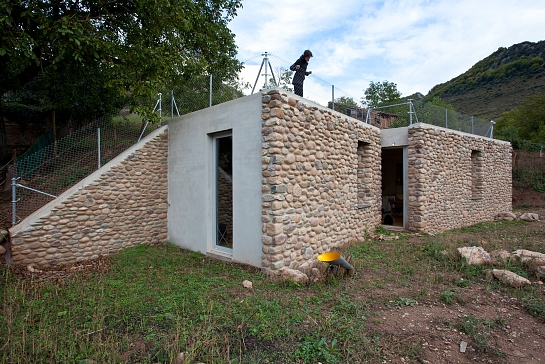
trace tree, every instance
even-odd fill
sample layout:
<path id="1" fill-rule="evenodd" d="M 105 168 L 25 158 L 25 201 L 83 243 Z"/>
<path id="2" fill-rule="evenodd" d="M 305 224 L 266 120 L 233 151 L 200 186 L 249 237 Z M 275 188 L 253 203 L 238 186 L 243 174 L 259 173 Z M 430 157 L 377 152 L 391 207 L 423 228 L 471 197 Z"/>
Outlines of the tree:
<path id="1" fill-rule="evenodd" d="M 395 83 L 387 81 L 380 82 L 376 82 L 371 81 L 368 88 L 365 91 L 365 96 L 362 100 L 362 103 L 367 105 L 371 107 L 376 107 L 382 104 L 390 103 L 399 100 L 401 97 L 401 93 L 397 90 L 397 86 Z"/>
<path id="2" fill-rule="evenodd" d="M 287 91 L 292 92 L 293 92 L 292 81 L 292 79 L 294 72 L 288 69 L 281 71 L 278 82 L 279 83 L 279 87 L 281 87 Z"/>
<path id="3" fill-rule="evenodd" d="M 358 106 L 357 102 L 351 97 L 346 96 L 342 96 L 340 97 L 335 99 L 334 102 L 334 106 L 336 111 L 341 111 L 344 113 L 347 106 L 349 107 L 353 107 L 357 108 Z M 332 108 L 332 104 L 330 100 L 328 103 L 328 108 Z"/>
<path id="4" fill-rule="evenodd" d="M 520 139 L 542 144 L 545 143 L 545 93 L 539 93 L 525 99 L 516 109 L 503 113 L 501 118 L 498 123 L 497 128 L 498 135 L 504 135 L 506 138 L 508 133 L 513 139 L 513 135 Z M 513 129 L 508 127 L 516 127 L 517 133 L 516 135 Z"/>
<path id="5" fill-rule="evenodd" d="M 432 100 L 428 103 L 442 108 L 450 110 L 455 110 L 453 106 L 451 104 L 447 104 L 443 99 L 438 96 L 434 96 Z"/>
<path id="6" fill-rule="evenodd" d="M 0 100 L 8 93 L 17 91 L 45 74 L 49 80 L 67 80 L 73 82 L 66 74 L 67 70 L 83 70 L 90 67 L 100 72 L 106 87 L 131 94 L 133 106 L 143 112 L 141 101 L 146 100 L 168 81 L 189 78 L 193 76 L 211 73 L 226 80 L 235 77 L 241 65 L 235 58 L 236 50 L 233 33 L 226 26 L 241 6 L 241 0 L 155 0 L 152 5 L 146 0 L 92 0 L 82 1 L 60 0 L 8 0 L 0 2 Z M 7 154 L 3 113 L 0 101 L 0 160 Z M 67 101 L 62 91 L 55 96 L 54 105 L 57 100 Z M 41 87 L 50 87 L 46 82 Z"/>

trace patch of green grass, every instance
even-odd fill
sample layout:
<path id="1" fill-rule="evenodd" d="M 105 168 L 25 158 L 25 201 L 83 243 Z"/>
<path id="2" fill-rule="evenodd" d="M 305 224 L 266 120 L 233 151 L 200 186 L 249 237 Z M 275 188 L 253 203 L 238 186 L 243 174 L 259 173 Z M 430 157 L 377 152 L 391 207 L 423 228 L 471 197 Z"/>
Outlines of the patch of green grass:
<path id="1" fill-rule="evenodd" d="M 299 347 L 296 353 L 295 357 L 302 360 L 305 363 L 315 363 L 319 362 L 332 363 L 337 363 L 341 359 L 339 350 L 337 346 L 337 340 L 335 339 L 329 341 L 324 337 L 322 337 L 318 340 L 304 341 Z"/>
<path id="2" fill-rule="evenodd" d="M 495 355 L 505 357 L 505 354 L 490 346 L 489 341 L 490 330 L 499 325 L 503 325 L 506 321 L 501 318 L 493 321 L 489 320 L 481 320 L 472 316 L 468 316 L 459 319 L 455 326 L 460 331 L 466 334 L 474 340 L 475 350 L 478 352 L 489 352 Z"/>
<path id="3" fill-rule="evenodd" d="M 435 241 L 428 241 L 422 246 L 422 250 L 423 256 L 439 261 L 443 261 L 445 258 L 445 254 L 443 253 L 445 250 L 445 246 L 439 242 Z"/>
<path id="4" fill-rule="evenodd" d="M 537 298 L 531 298 L 526 300 L 524 304 L 525 309 L 533 316 L 538 318 L 542 320 L 541 321 L 545 323 L 545 300 Z"/>
<path id="5" fill-rule="evenodd" d="M 393 303 L 393 306 L 400 307 L 413 306 L 419 303 L 414 299 L 405 297 L 397 297 L 394 301 L 390 301 L 390 303 Z"/>
<path id="6" fill-rule="evenodd" d="M 87 360 L 103 363 L 137 362 L 144 363 L 170 362 L 182 351 L 188 362 L 227 363 L 383 362 L 392 353 L 404 357 L 418 357 L 421 345 L 413 340 L 404 340 L 399 335 L 372 331 L 381 321 L 381 310 L 402 308 L 439 299 L 448 305 L 460 299 L 457 292 L 463 290 L 465 296 L 474 286 L 485 285 L 504 296 L 517 297 L 534 316 L 545 319 L 544 291 L 536 287 L 512 289 L 494 281 L 483 281 L 483 267 L 470 266 L 451 252 L 468 238 L 449 233 L 404 240 L 368 241 L 350 245 L 342 255 L 350 255 L 357 274 L 349 277 L 331 277 L 321 284 L 301 285 L 291 282 L 274 282 L 267 279 L 258 269 L 219 261 L 169 245 L 152 246 L 142 245 L 123 250 L 110 258 L 108 270 L 69 275 L 58 280 L 25 278 L 18 276 L 7 266 L 0 266 L 0 293 L 4 299 L 0 316 L 0 337 L 7 338 L 0 353 L 0 362 L 48 362 L 71 363 Z M 481 236 L 488 236 L 490 243 L 511 250 L 515 236 L 522 248 L 536 245 L 543 240 L 528 225 L 493 222 L 488 230 L 481 226 Z M 495 325 L 503 325 L 499 320 L 488 321 L 471 318 L 451 324 L 469 332 L 485 353 L 494 353 L 487 335 Z M 532 274 L 524 265 L 515 262 L 509 264 L 528 276 Z M 241 287 L 244 280 L 253 281 L 252 291 Z"/>
<path id="7" fill-rule="evenodd" d="M 461 302 L 462 300 L 460 296 L 454 291 L 445 291 L 441 293 L 440 298 L 443 303 L 449 304 L 453 304 L 457 302 Z"/>

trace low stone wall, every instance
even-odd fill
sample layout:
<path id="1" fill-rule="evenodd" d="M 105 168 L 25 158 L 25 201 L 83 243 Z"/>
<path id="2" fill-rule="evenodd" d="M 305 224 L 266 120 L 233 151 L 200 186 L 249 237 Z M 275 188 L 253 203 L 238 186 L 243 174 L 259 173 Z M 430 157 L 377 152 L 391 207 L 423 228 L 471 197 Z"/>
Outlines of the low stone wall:
<path id="1" fill-rule="evenodd" d="M 84 180 L 82 188 L 62 196 L 48 205 L 41 216 L 30 215 L 29 219 L 34 219 L 20 232 L 17 227 L 12 228 L 12 257 L 15 263 L 22 265 L 45 266 L 65 264 L 91 259 L 116 252 L 123 248 L 140 244 L 155 244 L 165 242 L 167 237 L 168 130 L 164 130 L 154 133 L 147 137 L 147 142 L 127 155 L 123 154 L 104 166 L 94 180 Z"/>
<path id="2" fill-rule="evenodd" d="M 408 189 L 409 197 L 407 229 L 415 231 L 438 232 L 475 224 L 480 222 L 493 220 L 498 213 L 512 210 L 512 187 L 511 155 L 512 151 L 510 143 L 424 124 L 416 124 L 408 128 Z"/>
<path id="3" fill-rule="evenodd" d="M 263 268 L 275 270 L 284 267 L 296 268 L 303 263 L 315 259 L 319 254 L 354 240 L 363 238 L 366 230 L 379 224 L 381 219 L 380 208 L 381 154 L 380 129 L 328 109 L 307 105 L 276 90 L 271 90 L 262 97 L 262 194 Z"/>

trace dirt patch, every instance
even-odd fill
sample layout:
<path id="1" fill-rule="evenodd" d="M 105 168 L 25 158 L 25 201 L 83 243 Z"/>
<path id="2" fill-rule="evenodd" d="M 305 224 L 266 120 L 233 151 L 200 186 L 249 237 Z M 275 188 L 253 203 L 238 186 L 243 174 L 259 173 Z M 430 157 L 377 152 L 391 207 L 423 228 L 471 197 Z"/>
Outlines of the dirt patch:
<path id="1" fill-rule="evenodd" d="M 513 209 L 530 208 L 536 208 L 545 209 L 545 198 L 543 194 L 531 188 L 525 187 L 516 187 L 514 186 L 512 190 L 512 199 Z"/>
<path id="2" fill-rule="evenodd" d="M 545 360 L 545 326 L 521 307 L 521 303 L 516 299 L 486 290 L 483 286 L 473 286 L 459 293 L 459 302 L 449 305 L 429 299 L 403 307 L 378 307 L 376 319 L 369 329 L 380 334 L 383 344 L 393 349 L 385 349 L 385 354 L 390 355 L 390 362 L 397 363 L 410 362 L 433 363 L 463 363 L 476 362 L 499 363 L 537 363 Z M 396 354 L 396 348 L 408 343 L 415 345 L 416 359 L 407 357 L 403 358 Z M 465 352 L 461 350 L 465 342 Z"/>

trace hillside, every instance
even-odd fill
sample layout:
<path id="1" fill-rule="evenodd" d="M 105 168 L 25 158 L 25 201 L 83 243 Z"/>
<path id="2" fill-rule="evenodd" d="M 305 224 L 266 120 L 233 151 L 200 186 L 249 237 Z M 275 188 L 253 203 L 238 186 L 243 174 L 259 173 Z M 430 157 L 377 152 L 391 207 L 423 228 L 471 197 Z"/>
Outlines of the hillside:
<path id="1" fill-rule="evenodd" d="M 545 93 L 545 41 L 535 42 L 523 42 L 507 48 L 500 48 L 489 56 L 480 61 L 463 74 L 445 83 L 437 85 L 431 89 L 425 99 L 430 100 L 437 95 L 449 104 L 453 105 L 455 109 L 466 114 L 485 118 L 496 119 L 504 112 L 512 109 L 519 105 L 525 98 L 540 92 Z"/>

